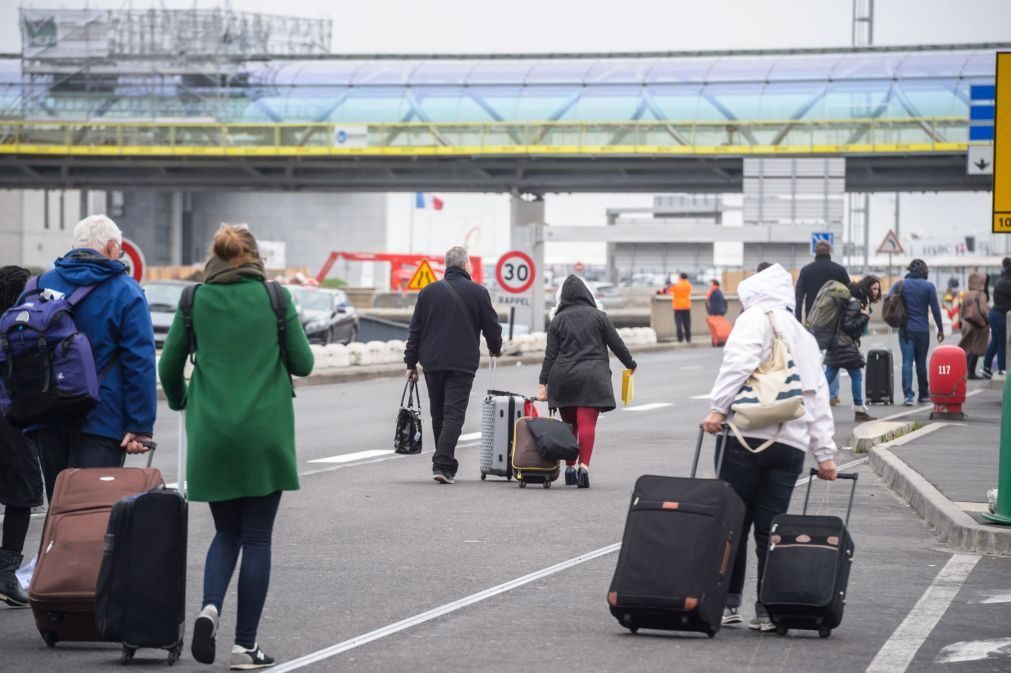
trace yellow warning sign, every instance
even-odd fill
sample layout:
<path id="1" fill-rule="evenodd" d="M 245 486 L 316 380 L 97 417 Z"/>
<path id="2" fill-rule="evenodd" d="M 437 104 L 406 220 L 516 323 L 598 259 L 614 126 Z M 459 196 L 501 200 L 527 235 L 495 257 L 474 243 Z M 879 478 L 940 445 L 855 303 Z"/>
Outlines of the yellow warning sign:
<path id="1" fill-rule="evenodd" d="M 1011 234 L 1011 178 L 1011 52 L 999 52 L 996 56 L 997 60 L 996 71 L 994 155 L 993 178 L 993 212 L 992 233 Z"/>
<path id="2" fill-rule="evenodd" d="M 407 290 L 420 290 L 432 283 L 438 280 L 428 260 L 423 260 L 411 278 L 407 286 Z"/>

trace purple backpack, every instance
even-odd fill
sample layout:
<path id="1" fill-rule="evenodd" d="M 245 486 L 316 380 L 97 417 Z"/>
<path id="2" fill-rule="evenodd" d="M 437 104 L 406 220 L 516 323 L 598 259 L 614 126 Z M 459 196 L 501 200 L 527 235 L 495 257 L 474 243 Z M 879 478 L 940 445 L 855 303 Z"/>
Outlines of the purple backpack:
<path id="1" fill-rule="evenodd" d="M 49 299 L 38 286 L 38 276 L 30 279 L 18 303 L 0 316 L 0 411 L 11 425 L 22 428 L 37 424 L 70 424 L 83 422 L 99 402 L 99 379 L 91 346 L 87 336 L 78 330 L 74 320 L 74 310 L 94 289 L 95 285 L 78 287 L 68 298 Z"/>

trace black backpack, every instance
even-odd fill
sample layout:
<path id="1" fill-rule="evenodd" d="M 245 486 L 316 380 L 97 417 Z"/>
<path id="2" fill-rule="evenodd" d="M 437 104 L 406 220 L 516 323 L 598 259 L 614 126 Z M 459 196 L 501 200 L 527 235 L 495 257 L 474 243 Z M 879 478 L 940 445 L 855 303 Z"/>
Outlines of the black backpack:
<path id="1" fill-rule="evenodd" d="M 286 315 L 287 305 L 283 288 L 277 281 L 264 282 L 276 320 L 278 340 L 281 358 L 288 376 L 292 391 L 292 397 L 295 397 L 295 390 L 289 364 L 286 342 Z M 195 332 L 193 328 L 192 310 L 196 292 L 201 284 L 197 283 L 184 288 L 179 305 L 188 337 L 189 345 L 189 357 L 192 364 L 196 362 L 195 355 L 197 348 Z"/>

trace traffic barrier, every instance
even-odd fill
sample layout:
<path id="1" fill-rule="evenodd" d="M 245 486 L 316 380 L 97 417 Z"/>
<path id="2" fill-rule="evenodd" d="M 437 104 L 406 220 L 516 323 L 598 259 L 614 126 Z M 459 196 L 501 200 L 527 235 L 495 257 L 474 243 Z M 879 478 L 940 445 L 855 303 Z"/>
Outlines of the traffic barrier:
<path id="1" fill-rule="evenodd" d="M 315 344 L 310 344 L 310 350 L 312 354 L 314 359 L 314 363 L 320 363 L 326 366 L 326 354 L 325 347 L 321 345 Z"/>
<path id="2" fill-rule="evenodd" d="M 355 366 L 369 364 L 363 360 L 367 359 L 367 353 L 366 344 L 358 342 L 354 342 L 347 345 L 347 350 L 349 358 L 349 366 Z"/>
<path id="3" fill-rule="evenodd" d="M 641 327 L 639 328 L 633 328 L 636 332 L 638 336 L 638 345 L 654 345 L 658 343 L 656 332 L 652 328 L 646 327 Z"/>
<path id="4" fill-rule="evenodd" d="M 347 346 L 343 344 L 330 344 L 325 347 L 325 354 L 323 366 L 327 368 L 340 368 L 350 366 L 350 357 Z"/>
<path id="5" fill-rule="evenodd" d="M 406 346 L 406 342 L 402 340 L 391 340 L 386 343 L 389 351 L 390 362 L 393 363 L 402 362 L 404 357 Z"/>
<path id="6" fill-rule="evenodd" d="M 385 341 L 370 341 L 365 344 L 365 356 L 362 361 L 362 365 L 367 365 L 384 364 L 388 362 L 388 350 Z"/>

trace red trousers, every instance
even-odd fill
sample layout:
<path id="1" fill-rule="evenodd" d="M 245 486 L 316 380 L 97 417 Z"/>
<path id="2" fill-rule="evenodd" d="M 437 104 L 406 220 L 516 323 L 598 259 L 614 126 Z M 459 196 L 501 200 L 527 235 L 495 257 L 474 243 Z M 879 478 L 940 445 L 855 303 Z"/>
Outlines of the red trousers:
<path id="1" fill-rule="evenodd" d="M 581 407 L 562 407 L 559 411 L 563 421 L 573 426 L 579 446 L 579 463 L 589 466 L 595 440 L 596 423 L 600 412 L 599 408 Z M 567 466 L 573 466 L 576 461 L 567 461 Z"/>

